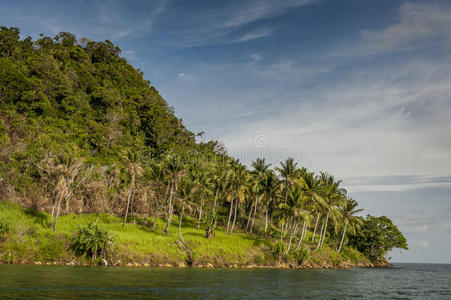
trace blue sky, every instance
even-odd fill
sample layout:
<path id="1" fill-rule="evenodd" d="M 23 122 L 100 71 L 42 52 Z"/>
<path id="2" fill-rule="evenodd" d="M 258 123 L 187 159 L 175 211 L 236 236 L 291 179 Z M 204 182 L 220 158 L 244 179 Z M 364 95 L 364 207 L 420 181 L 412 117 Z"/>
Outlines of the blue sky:
<path id="1" fill-rule="evenodd" d="M 224 1 L 8 1 L 0 0 L 0 25 L 20 27 L 23 37 L 30 35 L 36 39 L 40 33 L 52 36 L 62 30 L 95 40 L 110 39 L 123 50 L 123 55 L 151 81 L 192 131 L 205 131 L 205 139 L 217 139 L 223 142 L 230 153 L 246 163 L 258 156 L 264 156 L 273 164 L 292 155 L 311 170 L 331 171 L 369 214 L 390 216 L 408 238 L 410 251 L 393 251 L 393 261 L 451 263 L 451 108 L 451 1 L 346 0 Z"/>

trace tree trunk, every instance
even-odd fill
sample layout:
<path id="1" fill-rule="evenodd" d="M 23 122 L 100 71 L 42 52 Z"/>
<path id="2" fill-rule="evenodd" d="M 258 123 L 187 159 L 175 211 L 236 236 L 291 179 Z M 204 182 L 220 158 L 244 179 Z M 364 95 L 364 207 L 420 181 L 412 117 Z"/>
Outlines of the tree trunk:
<path id="1" fill-rule="evenodd" d="M 57 204 L 57 209 L 54 222 L 53 227 L 53 231 L 56 231 L 56 227 L 59 215 L 62 199 L 61 198 L 63 197 L 59 196 Z"/>
<path id="2" fill-rule="evenodd" d="M 48 226 L 48 228 L 51 228 L 52 226 L 54 214 L 56 203 L 56 202 L 52 204 L 52 209 L 51 216 Z"/>
<path id="3" fill-rule="evenodd" d="M 290 237 L 288 246 L 285 254 L 288 254 L 291 248 L 292 240 L 294 235 L 297 230 L 298 225 L 296 221 L 294 227 L 293 225 L 290 233 Z"/>
<path id="4" fill-rule="evenodd" d="M 227 234 L 230 234 L 229 230 L 231 218 L 232 213 L 233 209 L 233 204 L 234 200 L 232 199 L 230 208 L 228 220 L 227 227 Z"/>
<path id="5" fill-rule="evenodd" d="M 323 243 L 326 235 L 328 222 L 329 216 L 329 212 L 326 217 L 326 221 L 324 229 L 323 236 L 321 242 L 321 246 Z"/>
<path id="6" fill-rule="evenodd" d="M 322 235 L 325 222 L 324 220 L 321 227 L 321 229 L 318 242 L 316 249 L 319 249 L 321 243 L 321 239 Z"/>
<path id="7" fill-rule="evenodd" d="M 236 204 L 235 202 L 235 207 L 234 216 L 231 228 L 230 233 L 232 233 L 235 225 L 236 220 L 237 210 L 239 204 L 239 200 Z"/>
<path id="8" fill-rule="evenodd" d="M 250 229 L 250 233 L 252 234 L 254 223 L 257 209 L 258 203 L 258 197 L 256 197 L 255 203 L 254 212 L 251 225 Z"/>
<path id="9" fill-rule="evenodd" d="M 201 198 L 201 203 L 199 213 L 197 228 L 198 230 L 200 227 L 201 221 L 203 210 L 203 201 Z"/>
<path id="10" fill-rule="evenodd" d="M 251 218 L 254 205 L 252 202 L 250 210 L 248 217 L 246 228 L 246 232 L 247 232 L 249 227 Z"/>
<path id="11" fill-rule="evenodd" d="M 317 216 L 314 229 L 312 237 L 312 241 L 311 241 L 313 244 L 315 236 L 316 232 L 319 219 L 320 215 L 318 212 Z"/>
<path id="12" fill-rule="evenodd" d="M 172 204 L 173 190 L 173 183 L 171 183 L 169 198 L 169 202 L 168 213 L 167 225 L 165 229 L 165 233 L 167 236 L 171 222 L 173 210 Z"/>
<path id="13" fill-rule="evenodd" d="M 305 232 L 306 225 L 306 221 L 305 220 L 303 226 L 301 236 L 299 240 L 299 242 L 296 248 L 296 250 L 298 250 L 302 242 Z"/>
<path id="14" fill-rule="evenodd" d="M 267 234 L 268 220 L 268 207 L 266 207 L 266 211 L 265 222 L 265 237 Z"/>
<path id="15" fill-rule="evenodd" d="M 133 171 L 130 186 L 127 202 L 126 210 L 124 218 L 122 225 L 123 228 L 127 220 L 128 212 L 130 204 L 131 197 L 134 186 L 134 173 Z"/>
<path id="16" fill-rule="evenodd" d="M 181 231 L 182 218 L 183 218 L 184 207 L 182 204 L 182 208 L 179 215 L 179 226 L 178 230 L 179 236 L 183 244 L 185 244 L 185 241 L 182 236 Z"/>
<path id="17" fill-rule="evenodd" d="M 344 239 L 347 226 L 347 222 L 345 222 L 345 226 L 343 232 L 343 233 L 339 247 L 338 252 L 337 250 L 338 254 L 341 250 L 343 243 Z"/>

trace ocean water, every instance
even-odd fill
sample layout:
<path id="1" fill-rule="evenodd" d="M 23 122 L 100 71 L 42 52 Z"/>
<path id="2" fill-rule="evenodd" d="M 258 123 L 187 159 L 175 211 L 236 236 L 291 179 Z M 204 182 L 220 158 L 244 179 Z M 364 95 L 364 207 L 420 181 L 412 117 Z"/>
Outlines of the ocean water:
<path id="1" fill-rule="evenodd" d="M 394 264 L 393 268 L 361 268 L 342 270 L 289 270 L 267 269 L 206 269 L 99 267 L 81 267 L 18 265 L 0 265 L 0 299 L 30 298 L 39 299 L 49 298 L 64 299 L 84 298 L 89 299 L 264 299 L 441 299 L 451 299 L 451 265 L 427 264 Z"/>

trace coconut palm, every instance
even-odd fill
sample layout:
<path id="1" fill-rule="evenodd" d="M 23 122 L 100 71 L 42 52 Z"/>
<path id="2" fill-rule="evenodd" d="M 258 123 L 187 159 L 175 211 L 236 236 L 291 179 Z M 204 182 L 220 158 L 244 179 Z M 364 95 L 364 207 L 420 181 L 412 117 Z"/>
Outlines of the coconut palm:
<path id="1" fill-rule="evenodd" d="M 362 225 L 362 220 L 354 215 L 364 210 L 362 209 L 357 209 L 358 205 L 356 201 L 351 198 L 347 198 L 344 202 L 343 206 L 341 208 L 341 213 L 344 224 L 343 232 L 339 247 L 337 251 L 338 252 L 340 252 L 342 247 L 345 235 L 347 228 L 348 224 L 351 231 L 354 235 L 356 232 L 356 228 Z"/>
<path id="2" fill-rule="evenodd" d="M 136 177 L 142 176 L 143 170 L 141 163 L 142 159 L 141 152 L 126 151 L 121 153 L 121 157 L 123 165 L 123 167 L 128 174 L 130 178 L 129 191 L 128 193 L 125 214 L 123 221 L 122 226 L 124 226 L 127 220 L 132 194 L 134 193 Z"/>
<path id="3" fill-rule="evenodd" d="M 169 184 L 168 189 L 169 193 L 168 214 L 167 224 L 164 232 L 167 236 L 169 229 L 171 223 L 173 212 L 173 196 L 177 191 L 179 181 L 182 176 L 185 172 L 183 164 L 181 159 L 178 155 L 174 153 L 169 153 L 171 154 L 166 155 L 164 159 L 165 170 L 167 175 L 169 179 Z"/>
<path id="4" fill-rule="evenodd" d="M 153 230 L 157 229 L 156 228 L 156 224 L 160 207 L 160 201 L 164 195 L 165 185 L 167 181 L 167 178 L 164 165 L 160 163 L 152 162 L 148 169 L 148 173 L 149 179 L 153 182 L 155 189 L 155 202 L 154 215 Z"/>
<path id="5" fill-rule="evenodd" d="M 269 217 L 269 211 L 276 201 L 276 199 L 280 197 L 279 181 L 273 170 L 267 170 L 259 183 L 261 192 L 261 197 L 263 201 L 265 209 L 265 228 L 264 233 L 267 234 L 268 225 Z"/>
<path id="6" fill-rule="evenodd" d="M 246 232 L 250 224 L 249 234 L 252 233 L 254 225 L 256 215 L 258 207 L 258 202 L 261 197 L 261 190 L 260 181 L 263 180 L 265 173 L 269 168 L 271 164 L 266 164 L 264 158 L 257 158 L 252 164 L 253 170 L 252 172 L 253 176 L 249 182 L 250 186 L 250 190 L 255 198 L 255 201 L 251 202 L 250 210 L 248 220 L 246 227 Z M 250 223 L 251 219 L 252 215 L 252 222 Z"/>

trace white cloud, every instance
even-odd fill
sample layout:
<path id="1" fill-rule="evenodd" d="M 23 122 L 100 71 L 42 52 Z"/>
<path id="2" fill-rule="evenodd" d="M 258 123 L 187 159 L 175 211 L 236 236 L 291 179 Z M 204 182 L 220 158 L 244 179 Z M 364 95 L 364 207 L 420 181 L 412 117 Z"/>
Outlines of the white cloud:
<path id="1" fill-rule="evenodd" d="M 270 35 L 270 31 L 268 30 L 258 30 L 260 31 L 249 32 L 245 34 L 241 37 L 236 40 L 238 42 L 245 42 L 253 40 L 260 39 L 266 37 Z"/>
<path id="2" fill-rule="evenodd" d="M 408 45 L 412 42 L 430 39 L 437 39 L 442 42 L 451 40 L 451 7 L 448 5 L 436 5 L 405 2 L 399 9 L 399 22 L 389 26 L 381 30 L 365 30 L 361 32 L 365 42 L 365 46 L 376 51 L 381 50 L 388 50 Z"/>
<path id="3" fill-rule="evenodd" d="M 274 17 L 283 14 L 286 10 L 291 8 L 296 7 L 307 5 L 317 1 L 315 0 L 297 0 L 279 1 L 265 0 L 263 1 L 253 1 L 243 2 L 242 5 L 238 5 L 239 9 L 235 11 L 232 18 L 228 19 L 224 24 L 223 27 L 228 28 L 234 28 L 241 27 L 259 20 Z"/>
<path id="4" fill-rule="evenodd" d="M 414 240 L 413 242 L 414 244 L 419 246 L 422 247 L 428 247 L 429 245 L 428 241 L 424 240 Z"/>
<path id="5" fill-rule="evenodd" d="M 178 73 L 177 76 L 180 77 L 185 77 L 185 73 Z"/>

